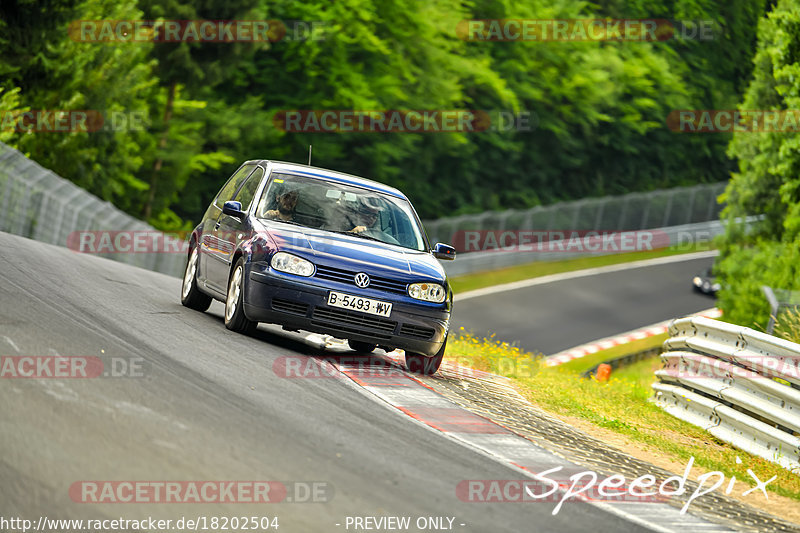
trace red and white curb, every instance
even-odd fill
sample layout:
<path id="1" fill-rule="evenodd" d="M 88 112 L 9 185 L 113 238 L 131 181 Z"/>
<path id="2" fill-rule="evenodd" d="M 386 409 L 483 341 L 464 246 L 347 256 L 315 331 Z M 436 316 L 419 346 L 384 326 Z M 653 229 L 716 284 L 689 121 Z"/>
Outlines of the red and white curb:
<path id="1" fill-rule="evenodd" d="M 488 419 L 462 408 L 436 392 L 415 376 L 404 370 L 402 353 L 397 351 L 382 355 L 374 354 L 365 358 L 378 364 L 371 365 L 359 364 L 356 357 L 335 357 L 349 351 L 345 342 L 326 336 L 311 334 L 305 337 L 306 343 L 332 353 L 325 361 L 338 369 L 340 379 L 348 383 L 362 394 L 380 402 L 393 411 L 407 417 L 415 423 L 492 459 L 515 471 L 520 477 L 538 480 L 536 475 L 561 467 L 557 475 L 551 474 L 548 479 L 568 480 L 570 476 L 587 470 L 536 445 L 531 441 Z M 655 531 L 684 533 L 688 531 L 729 532 L 733 530 L 687 513 L 680 515 L 680 510 L 664 502 L 618 501 L 600 501 L 583 498 L 579 494 L 570 498 L 594 506 Z M 475 376 L 476 371 L 461 366 L 458 371 L 465 375 Z M 559 494 L 564 495 L 569 488 L 569 483 L 560 482 Z M 485 372 L 479 372 L 484 377 L 500 378 Z M 458 488 L 454 486 L 454 496 Z"/>
<path id="2" fill-rule="evenodd" d="M 573 360 L 581 358 L 612 347 L 632 342 L 638 340 L 662 334 L 668 332 L 668 327 L 672 320 L 667 320 L 655 324 L 615 336 L 595 341 L 591 343 L 572 348 L 547 357 L 545 360 L 545 366 L 551 367 L 560 365 Z M 701 316 L 709 318 L 718 318 L 722 315 L 722 311 L 716 308 L 711 308 L 694 314 L 689 316 Z"/>

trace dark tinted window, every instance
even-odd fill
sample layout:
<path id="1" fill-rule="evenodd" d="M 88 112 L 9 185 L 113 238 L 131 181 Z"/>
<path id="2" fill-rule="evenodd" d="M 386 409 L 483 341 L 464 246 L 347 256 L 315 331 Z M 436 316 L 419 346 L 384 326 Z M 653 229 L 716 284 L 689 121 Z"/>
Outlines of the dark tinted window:
<path id="1" fill-rule="evenodd" d="M 243 212 L 249 209 L 261 180 L 264 175 L 264 171 L 261 167 L 257 167 L 244 184 L 234 199 L 241 203 Z"/>
<path id="2" fill-rule="evenodd" d="M 235 193 L 238 188 L 253 169 L 254 165 L 246 165 L 240 168 L 228 181 L 219 192 L 214 202 L 220 207 L 227 201 L 232 200 Z"/>

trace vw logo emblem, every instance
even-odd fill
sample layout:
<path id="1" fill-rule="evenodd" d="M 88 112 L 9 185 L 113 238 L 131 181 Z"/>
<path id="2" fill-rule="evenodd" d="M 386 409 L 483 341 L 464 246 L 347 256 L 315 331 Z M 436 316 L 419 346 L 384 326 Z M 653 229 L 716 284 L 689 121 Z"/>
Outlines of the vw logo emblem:
<path id="1" fill-rule="evenodd" d="M 356 274 L 354 280 L 356 285 L 361 288 L 365 288 L 369 286 L 370 282 L 370 278 L 367 274 L 362 272 Z"/>

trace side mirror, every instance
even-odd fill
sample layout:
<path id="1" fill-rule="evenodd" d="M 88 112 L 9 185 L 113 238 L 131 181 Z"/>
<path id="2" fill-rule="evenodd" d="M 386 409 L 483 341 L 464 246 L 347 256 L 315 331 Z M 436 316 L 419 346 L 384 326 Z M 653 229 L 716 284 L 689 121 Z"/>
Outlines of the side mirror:
<path id="1" fill-rule="evenodd" d="M 236 201 L 225 201 L 222 212 L 227 215 L 241 219 L 245 218 L 245 214 L 241 209 L 242 207 L 240 202 Z"/>
<path id="2" fill-rule="evenodd" d="M 434 247 L 432 251 L 434 257 L 444 260 L 454 260 L 456 256 L 456 249 L 453 247 L 443 243 L 437 243 Z"/>

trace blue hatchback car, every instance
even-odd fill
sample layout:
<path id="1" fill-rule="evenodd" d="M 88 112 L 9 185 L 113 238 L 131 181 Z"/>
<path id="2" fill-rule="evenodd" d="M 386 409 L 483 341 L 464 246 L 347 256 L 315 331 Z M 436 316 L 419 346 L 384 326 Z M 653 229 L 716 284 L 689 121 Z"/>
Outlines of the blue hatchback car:
<path id="1" fill-rule="evenodd" d="M 246 161 L 223 186 L 190 236 L 188 258 L 182 286 L 182 305 L 201 311 L 207 310 L 213 298 L 225 302 L 225 324 L 228 329 L 245 333 L 253 330 L 258 322 L 278 324 L 289 330 L 305 330 L 347 339 L 352 350 L 370 352 L 379 346 L 385 350 L 404 349 L 408 370 L 431 375 L 438 369 L 444 355 L 452 306 L 452 291 L 443 268 L 437 259 L 455 259 L 455 248 L 439 243 L 431 247 L 414 208 L 400 191 L 377 182 L 316 167 L 266 160 Z"/>

